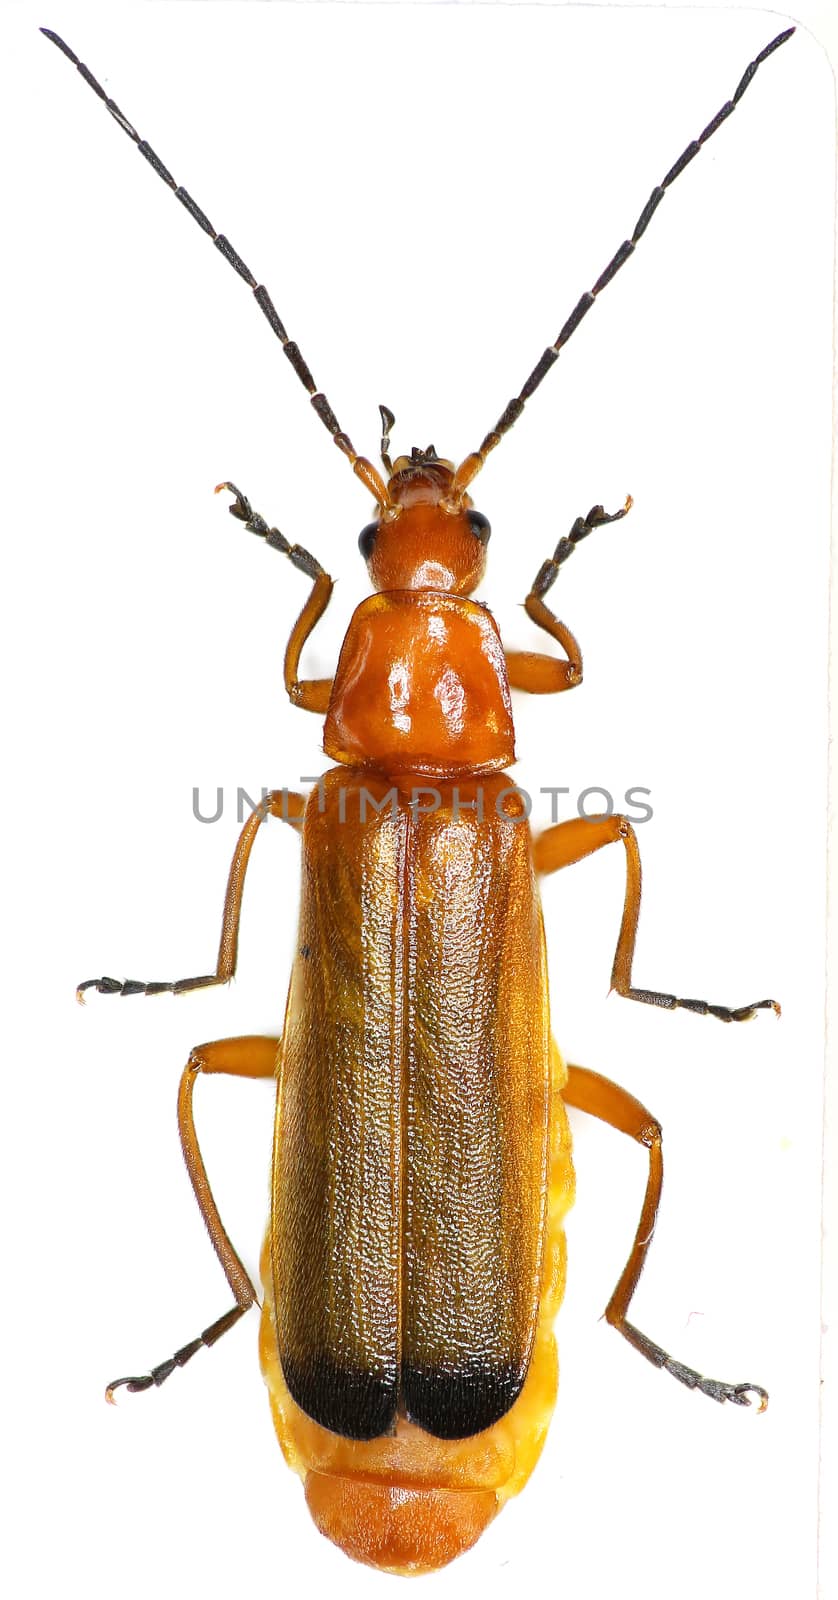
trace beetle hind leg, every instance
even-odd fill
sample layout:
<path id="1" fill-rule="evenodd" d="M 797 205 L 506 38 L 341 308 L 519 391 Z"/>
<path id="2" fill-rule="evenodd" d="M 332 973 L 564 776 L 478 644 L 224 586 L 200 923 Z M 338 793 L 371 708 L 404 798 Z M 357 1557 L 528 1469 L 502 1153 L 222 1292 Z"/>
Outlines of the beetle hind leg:
<path id="1" fill-rule="evenodd" d="M 256 1291 L 226 1232 L 216 1205 L 198 1142 L 192 1106 L 194 1085 L 199 1073 L 220 1073 L 250 1079 L 274 1077 L 279 1046 L 279 1039 L 259 1036 L 243 1036 L 200 1046 L 192 1051 L 181 1078 L 178 1097 L 178 1125 L 186 1167 L 202 1217 L 236 1303 L 200 1334 L 146 1374 L 120 1378 L 106 1385 L 106 1399 L 113 1404 L 117 1388 L 126 1387 L 129 1393 L 138 1393 L 160 1385 L 177 1369 L 184 1366 L 202 1348 L 211 1348 L 257 1301 Z"/>
<path id="2" fill-rule="evenodd" d="M 748 1407 L 757 1402 L 757 1411 L 765 1411 L 769 1396 L 761 1386 L 748 1382 L 733 1384 L 708 1378 L 675 1359 L 627 1320 L 627 1311 L 641 1275 L 653 1234 L 661 1195 L 663 1172 L 661 1124 L 632 1095 L 608 1079 L 586 1069 L 571 1065 L 562 1095 L 566 1103 L 594 1116 L 633 1138 L 648 1150 L 649 1170 L 641 1214 L 629 1258 L 605 1311 L 606 1320 L 640 1353 L 654 1365 L 668 1372 L 688 1387 L 697 1390 L 720 1403 L 727 1401 Z"/>

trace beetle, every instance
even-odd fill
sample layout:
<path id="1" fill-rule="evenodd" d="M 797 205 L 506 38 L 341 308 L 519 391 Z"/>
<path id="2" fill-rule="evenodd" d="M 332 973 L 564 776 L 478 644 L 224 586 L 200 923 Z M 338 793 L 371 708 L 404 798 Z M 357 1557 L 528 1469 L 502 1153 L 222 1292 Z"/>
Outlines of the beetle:
<path id="1" fill-rule="evenodd" d="M 439 497 L 442 499 L 451 499 L 456 498 L 457 493 L 467 487 L 467 483 L 464 482 L 465 475 L 469 474 L 470 467 L 465 467 L 465 471 L 461 478 L 461 482 L 457 486 L 457 479 L 449 474 L 447 478 L 440 478 L 440 474 L 444 472 L 448 472 L 448 467 L 442 466 L 434 452 L 431 457 L 428 453 L 421 454 L 421 459 L 414 458 L 413 461 L 407 461 L 397 467 L 397 472 L 395 472 L 395 479 L 405 478 L 405 482 L 401 483 L 397 483 L 398 493 L 404 492 L 407 499 L 400 499 L 400 501 L 395 501 L 395 488 L 393 488 L 392 495 L 389 500 L 382 502 L 381 507 L 385 519 L 384 526 L 384 531 L 387 531 L 387 516 L 394 506 L 400 507 L 401 517 L 392 519 L 396 522 L 401 521 L 401 531 L 410 514 L 414 514 L 420 504 L 427 504 L 427 501 L 423 501 L 419 496 L 430 494 L 430 489 L 434 480 L 441 484 L 441 488 L 446 491 Z M 241 522 L 249 523 L 257 533 L 267 534 L 270 539 L 270 531 L 266 524 L 261 522 L 261 518 L 256 517 L 243 496 L 235 492 L 235 501 L 233 501 L 233 510 L 240 518 Z M 592 530 L 594 526 L 609 519 L 604 516 L 602 517 L 590 517 L 590 514 L 588 519 L 582 518 L 582 526 L 576 526 L 576 534 L 577 538 L 588 531 Z M 309 566 L 305 565 L 308 559 L 297 550 L 293 550 L 293 555 L 296 555 L 297 561 L 297 565 L 302 565 L 302 570 L 309 571 L 309 575 L 315 580 L 315 587 L 317 587 L 318 575 L 317 571 L 310 570 Z M 363 480 L 368 486 L 374 483 L 374 478 L 369 475 L 366 465 L 360 468 L 363 473 Z M 443 515 L 448 515 L 449 518 L 456 518 L 459 513 L 456 506 L 449 506 L 447 510 L 443 510 Z M 280 538 L 276 538 L 271 541 L 283 550 L 283 545 Z M 203 1060 L 203 1066 L 211 1066 L 211 1059 L 207 1056 Z M 184 1090 L 184 1094 L 189 1094 L 190 1089 L 189 1080 L 187 1080 Z M 534 598 L 541 600 L 542 596 L 537 590 L 533 590 Z M 422 774 L 422 776 L 438 776 L 432 768 L 431 772 Z M 119 986 L 123 988 L 123 992 L 133 993 L 133 986 L 129 987 L 126 991 L 124 986 Z M 553 672 L 549 667 L 538 667 L 543 672 Z M 162 1370 L 158 1370 L 158 1379 L 165 1375 Z M 229 1325 L 229 1318 L 222 1320 L 225 1326 Z M 438 613 L 433 613 L 433 619 L 438 622 Z M 568 680 L 565 686 L 570 686 L 574 680 Z M 376 559 L 381 561 L 381 549 L 378 554 Z M 440 1418 L 436 1418 L 437 1426 L 441 1426 Z M 318 698 L 317 707 L 321 707 L 321 702 Z M 465 505 L 461 495 L 461 507 Z M 465 507 L 465 515 L 469 511 L 469 507 Z M 410 496 L 416 496 L 416 501 L 408 497 Z M 521 672 L 526 672 L 522 665 L 520 668 Z M 192 1149 L 192 1158 L 195 1158 L 195 1153 Z M 565 557 L 570 553 L 565 549 Z M 245 838 L 251 838 L 251 834 L 247 834 Z M 251 1061 L 251 1066 L 253 1066 L 253 1058 L 249 1058 Z M 374 547 L 369 554 L 374 554 Z M 478 762 L 478 766 L 486 764 Z M 189 1141 L 187 1141 L 187 1149 L 189 1149 Z M 477 534 L 477 529 L 472 531 Z M 188 1121 L 187 1111 L 185 1116 Z M 438 501 L 432 503 L 438 505 Z M 380 794 L 375 798 L 381 798 Z M 222 1235 L 216 1235 L 217 1239 Z M 462 613 L 456 612 L 457 616 Z M 481 542 L 479 537 L 477 542 Z M 195 1070 L 194 1066 L 191 1070 Z"/>

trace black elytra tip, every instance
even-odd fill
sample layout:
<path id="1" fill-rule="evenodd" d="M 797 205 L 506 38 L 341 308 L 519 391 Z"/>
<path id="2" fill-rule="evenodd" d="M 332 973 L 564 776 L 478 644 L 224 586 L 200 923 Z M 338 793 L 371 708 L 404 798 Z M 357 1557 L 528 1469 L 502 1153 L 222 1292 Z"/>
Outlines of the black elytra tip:
<path id="1" fill-rule="evenodd" d="M 291 1359 L 286 1352 L 280 1352 L 283 1374 L 290 1394 L 302 1411 L 322 1426 L 346 1439 L 367 1440 L 383 1437 L 392 1430 L 397 1410 L 397 1373 L 395 1368 L 378 1372 L 345 1366 L 321 1350 L 302 1361 Z"/>

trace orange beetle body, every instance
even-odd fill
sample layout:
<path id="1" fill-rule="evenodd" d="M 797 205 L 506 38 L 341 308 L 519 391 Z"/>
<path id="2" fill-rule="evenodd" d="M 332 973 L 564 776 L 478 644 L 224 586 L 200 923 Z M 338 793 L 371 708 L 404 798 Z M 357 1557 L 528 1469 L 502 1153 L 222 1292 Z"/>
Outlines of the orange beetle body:
<path id="1" fill-rule="evenodd" d="M 355 451 L 263 287 L 64 42 L 48 34 L 250 289 L 326 428 L 379 509 L 359 540 L 376 593 L 354 611 L 333 680 L 300 680 L 300 652 L 332 596 L 332 580 L 312 555 L 269 526 L 235 487 L 231 512 L 314 581 L 285 653 L 285 685 L 293 704 L 325 716 L 324 750 L 336 764 L 308 797 L 276 791 L 245 824 L 231 868 L 216 972 L 172 984 L 92 979 L 80 986 L 113 995 L 182 991 L 228 981 L 235 971 L 242 890 L 253 839 L 267 813 L 301 825 L 302 887 L 299 934 L 282 1039 L 239 1038 L 194 1049 L 180 1081 L 179 1125 L 187 1169 L 236 1305 L 201 1334 L 145 1376 L 116 1380 L 134 1393 L 158 1384 L 224 1334 L 256 1301 L 256 1292 L 220 1221 L 191 1115 L 193 1086 L 200 1073 L 277 1079 L 271 1215 L 262 1258 L 263 1300 L 260 1349 L 277 1436 L 319 1529 L 352 1557 L 392 1573 L 424 1573 L 440 1567 L 468 1548 L 532 1473 L 556 1401 L 557 1361 L 552 1326 L 565 1286 L 564 1222 L 574 1183 L 565 1103 L 584 1109 L 638 1141 L 648 1153 L 647 1188 L 632 1250 L 604 1314 L 648 1361 L 721 1403 L 768 1402 L 758 1385 L 710 1380 L 675 1360 L 626 1319 L 652 1237 L 662 1183 L 661 1127 L 639 1102 L 615 1084 L 563 1061 L 550 1035 L 544 932 L 535 875 L 561 869 L 614 842 L 626 849 L 626 895 L 611 980 L 618 994 L 642 1003 L 740 1022 L 778 1004 L 766 999 L 732 1009 L 633 986 L 632 965 L 640 902 L 639 851 L 629 819 L 612 815 L 557 824 L 533 841 L 523 799 L 504 770 L 515 758 L 510 688 L 541 694 L 575 688 L 583 675 L 579 645 L 543 599 L 581 538 L 627 514 L 593 506 L 543 564 L 525 600 L 527 615 L 563 653 L 506 652 L 491 613 L 469 597 L 484 574 L 489 527 L 466 492 L 600 294 L 634 251 L 667 189 L 736 107 L 759 65 L 794 32 L 789 28 L 751 61 L 733 96 L 655 188 L 635 227 L 479 446 L 456 467 L 429 449 L 389 462 L 386 409 L 381 453 L 388 478 Z"/>
<path id="2" fill-rule="evenodd" d="M 506 1500 L 524 1485 L 539 1455 L 555 1400 L 557 1365 L 552 1326 L 565 1284 L 563 1218 L 574 1192 L 568 1125 L 560 1095 L 567 1074 L 550 1038 L 543 933 L 528 827 L 519 796 L 503 767 L 514 759 L 510 690 L 501 638 L 488 610 L 465 597 L 483 572 L 484 548 L 466 509 L 446 510 L 454 472 L 423 457 L 419 467 L 398 460 L 388 486 L 394 509 L 361 536 L 372 580 L 386 589 L 356 609 L 341 652 L 323 732 L 326 755 L 346 765 L 327 773 L 302 818 L 303 890 L 299 946 L 279 1058 L 272 1215 L 264 1247 L 261 1356 L 282 1453 L 304 1480 L 307 1504 L 318 1527 L 352 1556 L 388 1571 L 419 1574 L 441 1566 L 472 1544 Z"/>

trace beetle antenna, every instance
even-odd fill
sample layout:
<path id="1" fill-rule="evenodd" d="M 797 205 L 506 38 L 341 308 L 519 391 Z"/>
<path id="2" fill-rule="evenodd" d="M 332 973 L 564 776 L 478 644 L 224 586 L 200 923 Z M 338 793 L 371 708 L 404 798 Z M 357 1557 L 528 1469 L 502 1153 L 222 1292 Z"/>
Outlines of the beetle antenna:
<path id="1" fill-rule="evenodd" d="M 526 402 L 536 390 L 599 295 L 633 253 L 666 191 L 735 109 L 762 63 L 794 34 L 796 28 L 790 27 L 772 40 L 748 65 L 731 99 L 725 103 L 699 136 L 684 151 L 651 194 L 639 217 L 631 238 L 623 242 L 590 291 L 581 297 L 553 344 L 547 347 L 518 395 L 510 401 L 492 430 L 487 434 L 478 450 L 465 458 L 455 473 L 450 498 L 452 505 L 457 504 L 466 488 L 483 466 L 487 455 L 495 448 L 521 415 Z"/>
<path id="2" fill-rule="evenodd" d="M 204 232 L 209 235 L 216 247 L 252 291 L 255 300 L 281 344 L 284 353 L 310 397 L 311 405 L 338 447 L 349 460 L 356 474 L 373 495 L 382 511 L 394 514 L 395 510 L 384 482 L 376 468 L 366 459 L 357 455 L 349 437 L 342 431 L 326 395 L 319 390 L 296 342 L 290 339 L 265 287 L 258 284 L 247 266 L 225 236 L 216 232 L 211 222 L 186 190 L 180 186 L 148 143 L 141 138 L 133 126 L 91 73 L 59 35 L 47 28 L 40 28 L 41 32 L 58 48 L 77 69 L 84 80 L 102 101 L 115 121 Z"/>

